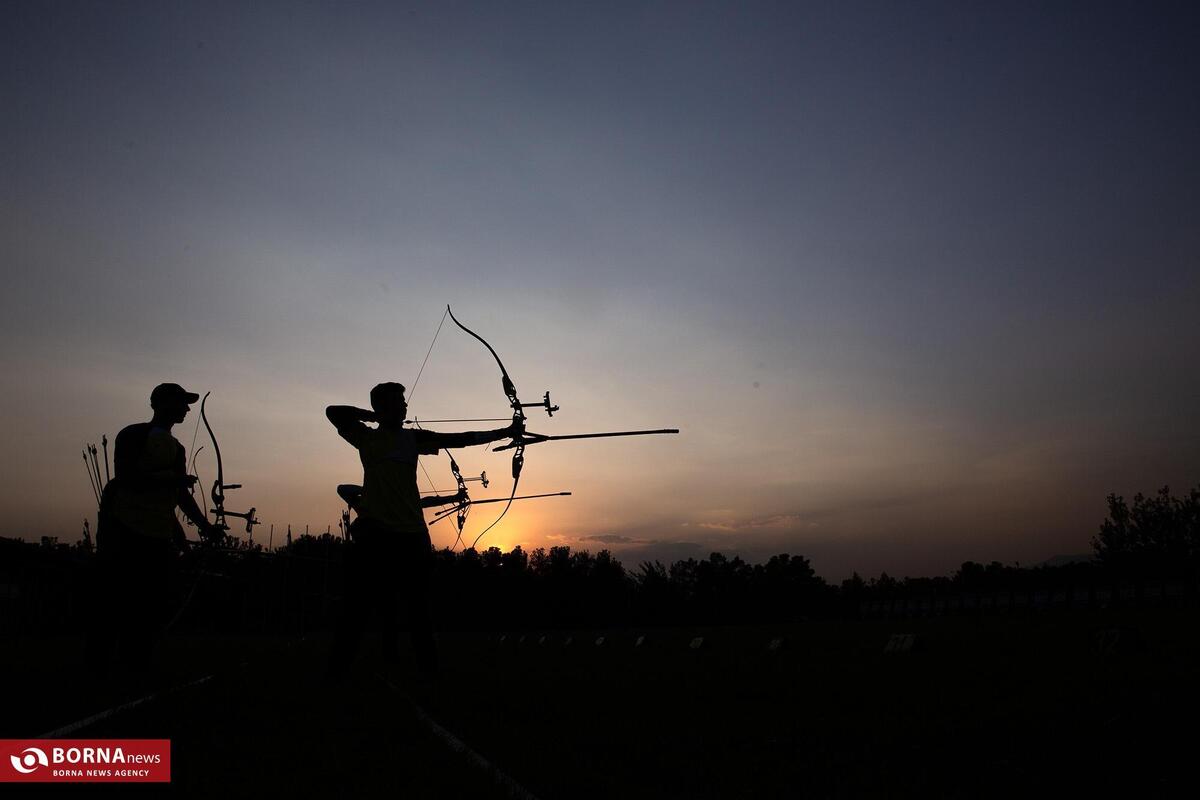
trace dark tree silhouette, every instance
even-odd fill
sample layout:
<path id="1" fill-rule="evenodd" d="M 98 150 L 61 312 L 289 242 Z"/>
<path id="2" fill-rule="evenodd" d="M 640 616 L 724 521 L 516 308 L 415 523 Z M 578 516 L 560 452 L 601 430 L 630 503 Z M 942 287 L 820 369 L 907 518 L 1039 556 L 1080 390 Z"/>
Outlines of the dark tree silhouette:
<path id="1" fill-rule="evenodd" d="M 1092 544 L 1100 561 L 1107 566 L 1136 575 L 1154 574 L 1159 575 L 1193 572 L 1200 563 L 1200 488 L 1195 488 L 1181 498 L 1173 497 L 1168 486 L 1164 486 L 1154 497 L 1147 497 L 1140 493 L 1134 496 L 1132 507 L 1128 506 L 1123 497 L 1113 494 L 1107 495 L 1108 514 Z"/>

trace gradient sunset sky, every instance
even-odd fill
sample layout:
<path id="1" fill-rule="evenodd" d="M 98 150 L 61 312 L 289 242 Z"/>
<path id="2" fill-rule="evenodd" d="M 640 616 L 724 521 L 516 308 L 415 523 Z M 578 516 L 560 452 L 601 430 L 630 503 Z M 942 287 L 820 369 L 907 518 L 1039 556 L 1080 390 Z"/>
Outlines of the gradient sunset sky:
<path id="1" fill-rule="evenodd" d="M 1085 552 L 1105 512 L 1104 496 L 1200 483 L 1200 47 L 1196 4 L 1030 3 L 356 3 L 6 2 L 0 6 L 0 259 L 5 267 L 0 319 L 1 536 L 74 538 L 97 510 L 81 465 L 80 446 L 149 416 L 148 392 L 162 380 L 213 393 L 209 404 L 238 510 L 252 504 L 275 530 L 337 527 L 336 484 L 361 479 L 357 458 L 322 416 L 326 404 L 365 404 L 377 381 L 413 382 L 446 305 L 497 348 L 525 400 L 549 391 L 563 409 L 550 420 L 531 412 L 530 429 L 547 434 L 678 426 L 682 435 L 530 446 L 521 493 L 573 490 L 574 497 L 517 503 L 482 544 L 611 548 L 626 564 L 722 551 L 756 561 L 778 552 L 808 555 L 822 576 L 946 573 L 966 559 L 1038 562 L 1056 554 Z M 446 323 L 412 401 L 423 418 L 507 415 L 497 368 L 484 347 Z M 509 453 L 457 452 L 463 471 L 495 479 L 477 498 L 507 496 Z M 466 535 L 473 537 L 500 512 L 500 504 L 475 508 Z M 445 457 L 423 459 L 439 487 L 453 487 Z M 431 528 L 437 545 L 454 539 L 449 522 Z M 202 478 L 212 481 L 211 446 L 198 458 Z M 189 447 L 194 416 L 174 432 Z"/>

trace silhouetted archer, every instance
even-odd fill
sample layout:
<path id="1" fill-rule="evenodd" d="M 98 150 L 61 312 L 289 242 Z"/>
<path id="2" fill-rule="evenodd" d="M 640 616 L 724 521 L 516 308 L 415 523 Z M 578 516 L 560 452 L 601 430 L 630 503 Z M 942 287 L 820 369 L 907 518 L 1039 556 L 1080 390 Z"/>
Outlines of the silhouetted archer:
<path id="1" fill-rule="evenodd" d="M 428 584 L 432 548 L 422 509 L 466 500 L 465 490 L 453 495 L 420 497 L 416 475 L 419 454 L 436 454 L 439 449 L 484 444 L 516 435 L 514 426 L 495 430 L 449 434 L 403 427 L 407 411 L 404 385 L 384 382 L 371 389 L 371 411 L 351 406 L 329 406 L 325 415 L 337 429 L 338 434 L 358 450 L 364 473 L 362 489 L 353 485 L 339 486 L 339 495 L 359 514 L 352 524 L 345 563 L 344 613 L 331 649 L 326 678 L 335 682 L 344 674 L 361 638 L 364 618 L 373 608 L 382 616 L 384 658 L 396 658 L 396 633 L 397 595 L 403 593 L 419 667 L 429 677 L 437 672 L 437 659 L 428 599 Z"/>
<path id="2" fill-rule="evenodd" d="M 187 540 L 175 514 L 176 507 L 197 527 L 203 540 L 217 541 L 225 535 L 222 522 L 210 523 L 190 492 L 198 478 L 187 473 L 185 448 L 170 434 L 173 427 L 182 421 L 200 396 L 172 383 L 163 383 L 151 392 L 152 420 L 124 427 L 116 438 L 114 448 L 114 477 L 103 487 L 96 538 L 97 558 L 95 617 L 90 643 L 91 659 L 103 675 L 108 671 L 114 644 L 118 649 L 123 679 L 137 683 L 148 675 L 154 644 L 175 607 L 176 556 Z"/>

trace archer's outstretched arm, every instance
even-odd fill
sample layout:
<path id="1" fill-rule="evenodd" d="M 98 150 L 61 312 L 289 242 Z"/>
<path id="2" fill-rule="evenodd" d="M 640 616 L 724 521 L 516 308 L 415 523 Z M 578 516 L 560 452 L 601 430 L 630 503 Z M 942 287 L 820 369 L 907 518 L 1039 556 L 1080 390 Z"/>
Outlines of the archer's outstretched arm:
<path id="1" fill-rule="evenodd" d="M 460 492 L 456 494 L 440 496 L 434 495 L 421 498 L 421 504 L 422 508 L 438 507 L 461 502 L 467 499 L 466 492 Z"/>
<path id="2" fill-rule="evenodd" d="M 415 431 L 421 444 L 428 444 L 441 449 L 455 449 L 488 443 L 501 440 L 515 438 L 523 432 L 523 428 L 515 424 L 504 428 L 486 431 L 472 431 L 457 433 L 441 433 L 423 429 Z"/>

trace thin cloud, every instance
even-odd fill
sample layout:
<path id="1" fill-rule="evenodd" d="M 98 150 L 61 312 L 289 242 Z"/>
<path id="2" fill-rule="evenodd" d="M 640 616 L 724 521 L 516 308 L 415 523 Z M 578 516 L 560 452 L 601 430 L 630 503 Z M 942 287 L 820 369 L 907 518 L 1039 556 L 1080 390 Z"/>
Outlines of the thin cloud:
<path id="1" fill-rule="evenodd" d="M 631 544 L 650 543 L 645 540 L 639 540 L 631 537 L 615 534 L 599 534 L 580 537 L 577 541 L 584 542 L 594 542 L 606 544 Z"/>
<path id="2" fill-rule="evenodd" d="M 771 516 L 738 521 L 724 522 L 708 522 L 694 523 L 693 527 L 710 530 L 729 533 L 764 530 L 785 530 L 803 527 L 811 528 L 817 527 L 818 523 L 804 520 L 800 515 L 792 514 L 780 514 Z"/>

